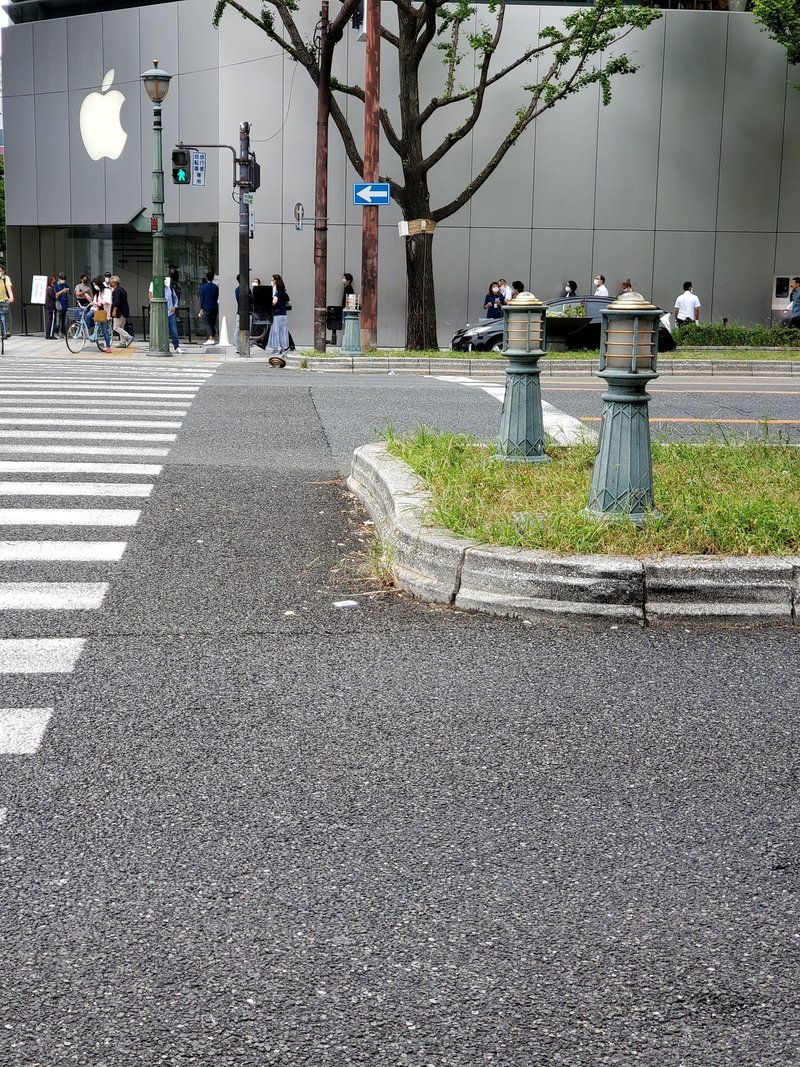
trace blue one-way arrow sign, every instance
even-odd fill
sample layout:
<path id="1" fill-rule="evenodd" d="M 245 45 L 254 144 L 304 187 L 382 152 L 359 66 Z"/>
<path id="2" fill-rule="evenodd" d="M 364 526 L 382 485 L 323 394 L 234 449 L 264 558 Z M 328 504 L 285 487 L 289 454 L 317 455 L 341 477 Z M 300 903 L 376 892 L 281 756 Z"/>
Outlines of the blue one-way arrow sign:
<path id="1" fill-rule="evenodd" d="M 353 202 L 354 206 L 385 205 L 390 203 L 390 187 L 389 183 L 374 182 L 370 183 L 353 183 Z"/>

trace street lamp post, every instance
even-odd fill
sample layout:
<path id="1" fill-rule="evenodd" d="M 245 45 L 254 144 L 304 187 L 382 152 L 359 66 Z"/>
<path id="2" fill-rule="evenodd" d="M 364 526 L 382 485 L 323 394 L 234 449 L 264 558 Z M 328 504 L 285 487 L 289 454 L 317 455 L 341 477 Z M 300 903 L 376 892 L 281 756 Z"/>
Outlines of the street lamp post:
<path id="1" fill-rule="evenodd" d="M 151 222 L 152 240 L 152 291 L 150 307 L 149 356 L 169 356 L 169 338 L 165 292 L 164 222 L 164 177 L 163 170 L 161 105 L 168 92 L 171 75 L 158 67 L 158 61 L 154 59 L 154 66 L 140 75 L 146 93 L 153 105 L 154 154 L 153 159 L 152 195 L 153 209 Z"/>

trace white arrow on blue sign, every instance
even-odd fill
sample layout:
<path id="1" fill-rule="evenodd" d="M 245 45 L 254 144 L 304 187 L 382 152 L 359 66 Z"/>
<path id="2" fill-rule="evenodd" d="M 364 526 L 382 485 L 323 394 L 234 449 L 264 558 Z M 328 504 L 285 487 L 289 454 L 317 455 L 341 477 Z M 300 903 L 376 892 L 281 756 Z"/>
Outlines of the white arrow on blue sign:
<path id="1" fill-rule="evenodd" d="M 390 187 L 389 183 L 371 182 L 373 183 L 353 183 L 353 202 L 354 206 L 385 205 L 390 203 Z"/>

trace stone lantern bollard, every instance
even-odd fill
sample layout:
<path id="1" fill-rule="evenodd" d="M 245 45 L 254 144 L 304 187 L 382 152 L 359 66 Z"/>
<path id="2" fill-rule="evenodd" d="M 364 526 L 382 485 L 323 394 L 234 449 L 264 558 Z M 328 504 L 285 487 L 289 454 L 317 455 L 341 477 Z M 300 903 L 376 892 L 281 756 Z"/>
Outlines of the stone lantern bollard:
<path id="1" fill-rule="evenodd" d="M 359 301 L 357 295 L 348 295 L 343 313 L 344 325 L 340 355 L 359 356 L 363 355 L 360 346 L 360 316 Z"/>
<path id="2" fill-rule="evenodd" d="M 603 398 L 602 423 L 591 483 L 587 513 L 602 520 L 629 519 L 639 526 L 652 517 L 659 517 L 654 502 L 648 404 L 651 399 L 645 388 L 656 376 L 659 320 L 662 312 L 639 294 L 630 291 L 623 294 L 602 311 L 600 363 L 598 375 L 609 383 Z"/>
<path id="3" fill-rule="evenodd" d="M 546 306 L 530 292 L 522 292 L 503 307 L 504 319 L 503 351 L 508 357 L 505 394 L 501 417 L 497 457 L 510 462 L 548 462 L 549 458 L 545 453 L 539 360 L 545 353 L 545 328 Z"/>

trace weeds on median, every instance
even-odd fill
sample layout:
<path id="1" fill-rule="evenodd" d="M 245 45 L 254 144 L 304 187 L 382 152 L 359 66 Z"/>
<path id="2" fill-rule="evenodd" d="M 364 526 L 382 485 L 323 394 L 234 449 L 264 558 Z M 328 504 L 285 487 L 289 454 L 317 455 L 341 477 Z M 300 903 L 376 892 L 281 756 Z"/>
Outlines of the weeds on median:
<path id="1" fill-rule="evenodd" d="M 758 440 L 730 436 L 689 443 L 654 443 L 652 447 L 655 501 L 663 516 L 640 529 L 629 522 L 602 524 L 584 515 L 595 452 L 594 445 L 549 446 L 550 464 L 514 464 L 494 459 L 495 446 L 466 435 L 438 433 L 422 427 L 410 435 L 385 434 L 389 452 L 410 465 L 433 493 L 427 521 L 483 543 L 570 553 L 607 553 L 639 556 L 669 554 L 800 555 L 800 450 L 768 432 Z"/>

